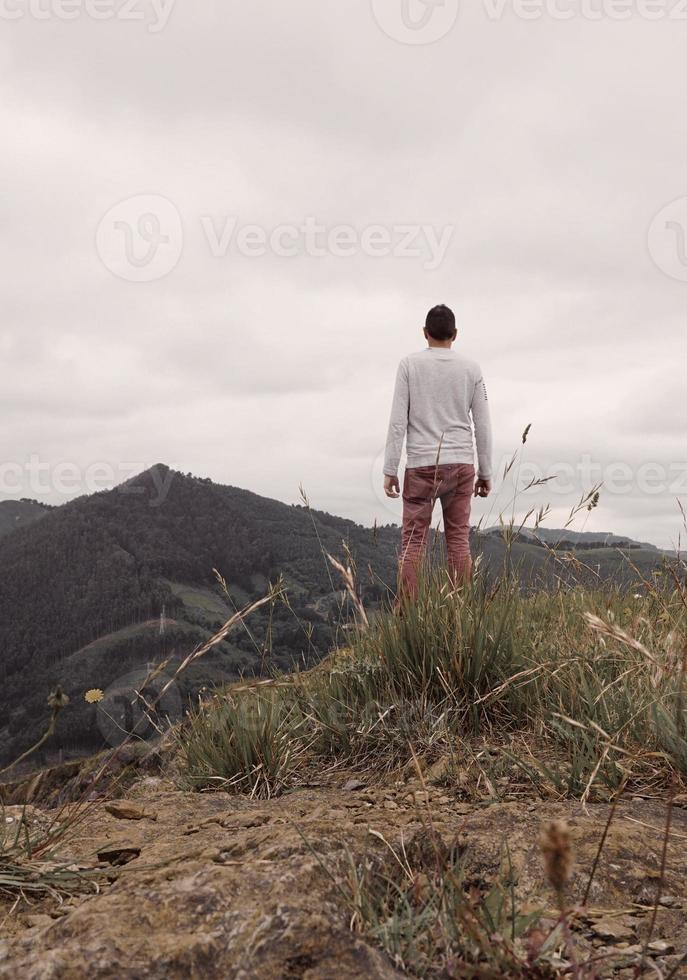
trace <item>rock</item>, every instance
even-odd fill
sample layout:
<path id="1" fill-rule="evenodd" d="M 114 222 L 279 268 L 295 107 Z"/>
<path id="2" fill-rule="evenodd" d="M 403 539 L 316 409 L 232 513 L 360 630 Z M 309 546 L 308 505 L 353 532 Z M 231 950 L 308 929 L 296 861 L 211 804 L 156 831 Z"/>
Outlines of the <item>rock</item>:
<path id="1" fill-rule="evenodd" d="M 675 948 L 674 944 L 667 941 L 658 939 L 660 940 L 655 940 L 649 943 L 647 949 L 650 954 L 656 956 L 668 955 L 675 952 Z"/>
<path id="2" fill-rule="evenodd" d="M 352 792 L 365 789 L 367 784 L 363 781 L 357 778 L 353 777 L 346 782 L 343 787 L 344 792 Z"/>
<path id="3" fill-rule="evenodd" d="M 108 863 L 114 866 L 122 866 L 132 861 L 140 855 L 141 851 L 141 847 L 126 843 L 122 844 L 109 844 L 97 852 L 97 856 L 100 861 Z"/>
<path id="4" fill-rule="evenodd" d="M 139 785 L 143 788 L 149 790 L 153 790 L 157 789 L 163 785 L 163 779 L 158 776 L 147 776 L 142 778 Z"/>
<path id="5" fill-rule="evenodd" d="M 607 942 L 631 941 L 635 939 L 636 935 L 634 927 L 630 926 L 619 920 L 613 919 L 607 919 L 592 923 L 591 930 L 594 935 Z"/>
<path id="6" fill-rule="evenodd" d="M 542 908 L 550 910 L 539 925 L 539 939 L 522 938 L 522 953 L 538 949 L 558 923 L 537 843 L 541 820 L 567 818 L 576 831 L 575 850 L 580 872 L 571 884 L 570 902 L 582 896 L 606 814 L 565 800 L 482 805 L 453 798 L 463 794 L 410 779 L 399 789 L 394 773 L 369 776 L 368 790 L 341 792 L 350 774 L 328 772 L 322 788 L 295 784 L 279 797 L 261 800 L 238 794 L 186 792 L 166 780 L 163 788 L 132 786 L 125 800 L 156 811 L 159 823 L 121 823 L 100 806 L 88 808 L 77 834 L 59 854 L 62 863 L 77 870 L 99 850 L 102 872 L 85 896 L 60 906 L 66 913 L 49 927 L 27 929 L 24 914 L 17 914 L 5 948 L 0 941 L 0 980 L 81 980 L 141 980 L 179 980 L 196 975 L 204 980 L 305 978 L 313 980 L 403 979 L 387 955 L 352 933 L 339 896 L 323 866 L 344 883 L 351 857 L 360 869 L 391 876 L 418 912 L 438 885 L 440 872 L 460 866 L 470 900 L 483 901 L 497 881 L 512 881 L 523 917 Z M 663 831 L 657 804 L 652 801 L 633 813 L 657 830 L 617 820 L 611 822 L 588 908 L 572 917 L 578 963 L 590 959 L 592 934 L 604 959 L 592 965 L 598 976 L 631 979 L 643 946 L 633 933 L 646 937 L 656 895 L 682 896 L 681 882 L 687 879 L 687 855 L 679 822 L 667 843 L 666 880 L 652 870 L 660 866 Z M 659 911 L 649 963 L 655 963 L 665 978 L 677 963 L 664 950 L 686 948 L 686 914 L 664 905 Z M 541 955 L 541 976 L 550 975 L 548 957 L 565 952 L 555 940 Z M 636 888 L 646 883 L 650 904 L 634 916 Z M 570 980 L 575 972 L 566 959 L 556 959 Z M 43 912 L 50 904 L 42 901 L 27 912 Z M 132 869 L 116 866 L 138 856 Z M 402 872 L 389 847 L 408 868 Z M 403 799 L 412 790 L 413 805 Z"/>
<path id="7" fill-rule="evenodd" d="M 138 821 L 147 818 L 153 820 L 157 820 L 157 815 L 148 811 L 134 803 L 124 800 L 120 800 L 105 804 L 105 810 L 117 819 L 130 820 Z"/>
<path id="8" fill-rule="evenodd" d="M 425 790 L 418 790 L 407 794 L 405 799 L 409 802 L 421 805 L 427 805 L 429 801 L 429 792 Z"/>
<path id="9" fill-rule="evenodd" d="M 241 828 L 248 829 L 258 827 L 263 825 L 269 821 L 269 815 L 262 812 L 251 812 L 233 816 L 231 820 L 226 820 L 222 821 L 222 825 L 227 829 Z"/>
<path id="10" fill-rule="evenodd" d="M 659 904 L 664 907 L 669 908 L 674 908 L 678 909 L 682 908 L 682 901 L 675 896 L 669 895 L 664 895 L 659 898 Z"/>

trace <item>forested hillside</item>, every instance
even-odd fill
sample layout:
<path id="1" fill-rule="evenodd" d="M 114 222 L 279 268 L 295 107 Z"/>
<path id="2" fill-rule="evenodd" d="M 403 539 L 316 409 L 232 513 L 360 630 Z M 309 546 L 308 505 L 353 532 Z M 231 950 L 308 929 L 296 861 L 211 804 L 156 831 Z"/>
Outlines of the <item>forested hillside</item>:
<path id="1" fill-rule="evenodd" d="M 45 515 L 51 508 L 34 500 L 24 498 L 20 500 L 12 500 L 0 501 L 0 539 L 17 529 L 32 523 Z"/>
<path id="2" fill-rule="evenodd" d="M 290 602 L 252 616 L 248 630 L 239 630 L 185 682 L 184 697 L 203 681 L 238 677 L 239 673 L 290 667 L 295 660 L 312 661 L 324 655 L 334 641 L 342 603 L 341 587 L 322 550 L 343 557 L 342 541 L 346 540 L 359 564 L 361 587 L 367 603 L 377 603 L 385 592 L 383 582 L 394 582 L 397 533 L 395 528 L 365 529 L 349 521 L 263 498 L 251 493 L 156 467 L 114 490 L 79 499 L 52 510 L 38 522 L 12 532 L 0 544 L 0 750 L 5 760 L 34 741 L 49 715 L 46 699 L 50 689 L 60 681 L 72 702 L 62 714 L 52 748 L 89 749 L 102 737 L 94 723 L 95 708 L 84 703 L 83 692 L 93 686 L 104 690 L 128 672 L 164 658 L 184 655 L 231 615 L 233 605 L 218 591 L 213 569 L 219 570 L 231 587 L 236 606 L 265 593 L 270 581 L 283 574 Z"/>
<path id="3" fill-rule="evenodd" d="M 399 529 L 392 525 L 372 530 L 328 514 L 286 504 L 157 466 L 118 488 L 48 509 L 31 506 L 40 519 L 12 529 L 0 542 L 0 761 L 7 762 L 36 740 L 49 721 L 48 693 L 59 682 L 70 697 L 70 705 L 62 712 L 47 751 L 84 752 L 117 739 L 118 726 L 128 724 L 126 701 L 143 681 L 150 667 L 170 658 L 172 666 L 228 619 L 235 609 L 265 594 L 270 583 L 283 576 L 287 601 L 262 609 L 184 676 L 171 707 L 177 711 L 205 685 L 315 662 L 341 640 L 341 630 L 351 617 L 338 575 L 327 563 L 325 551 L 343 559 L 345 541 L 357 563 L 359 585 L 366 607 L 374 608 L 395 584 Z M 636 574 L 618 549 L 600 540 L 577 540 L 567 532 L 551 532 L 568 553 L 557 560 L 545 545 L 523 534 L 513 545 L 509 562 L 527 587 L 555 586 L 583 575 L 589 584 L 602 580 L 632 581 Z M 501 534 L 493 529 L 473 539 L 473 548 L 492 574 L 503 568 L 505 549 Z M 660 562 L 661 553 L 626 543 L 631 561 L 647 573 Z M 83 694 L 92 687 L 106 693 L 105 705 L 86 704 Z M 224 576 L 231 590 L 228 597 L 218 588 L 214 568 Z"/>

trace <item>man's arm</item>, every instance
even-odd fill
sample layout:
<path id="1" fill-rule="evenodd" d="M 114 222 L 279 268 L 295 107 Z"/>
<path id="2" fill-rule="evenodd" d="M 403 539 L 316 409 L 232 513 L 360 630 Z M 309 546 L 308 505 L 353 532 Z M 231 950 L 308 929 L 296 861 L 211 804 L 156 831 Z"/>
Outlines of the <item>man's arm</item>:
<path id="1" fill-rule="evenodd" d="M 478 470 L 475 494 L 479 496 L 487 496 L 491 489 L 492 473 L 492 436 L 489 406 L 484 378 L 480 375 L 475 385 L 471 408 L 478 462 Z"/>
<path id="2" fill-rule="evenodd" d="M 408 423 L 409 401 L 408 368 L 405 359 L 400 362 L 397 373 L 386 445 L 384 465 L 384 481 L 385 491 L 388 496 L 398 496 L 400 491 L 398 480 L 398 470 Z"/>

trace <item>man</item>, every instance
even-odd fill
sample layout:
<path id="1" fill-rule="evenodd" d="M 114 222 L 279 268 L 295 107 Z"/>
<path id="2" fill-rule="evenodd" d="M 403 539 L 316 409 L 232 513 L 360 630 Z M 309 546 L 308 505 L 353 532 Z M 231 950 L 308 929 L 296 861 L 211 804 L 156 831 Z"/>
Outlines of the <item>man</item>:
<path id="1" fill-rule="evenodd" d="M 492 439 L 486 388 L 479 365 L 451 349 L 457 335 L 454 313 L 447 307 L 439 304 L 428 312 L 424 332 L 429 347 L 402 359 L 398 368 L 384 462 L 384 489 L 388 497 L 399 497 L 398 471 L 404 439 L 407 433 L 407 462 L 403 490 L 403 521 L 401 567 L 401 593 L 410 596 L 417 594 L 418 573 L 436 499 L 441 500 L 450 574 L 456 584 L 470 580 L 472 566 L 469 541 L 469 521 L 472 496 L 488 497 L 492 487 L 491 459 Z M 478 461 L 478 472 L 475 480 L 473 429 Z"/>

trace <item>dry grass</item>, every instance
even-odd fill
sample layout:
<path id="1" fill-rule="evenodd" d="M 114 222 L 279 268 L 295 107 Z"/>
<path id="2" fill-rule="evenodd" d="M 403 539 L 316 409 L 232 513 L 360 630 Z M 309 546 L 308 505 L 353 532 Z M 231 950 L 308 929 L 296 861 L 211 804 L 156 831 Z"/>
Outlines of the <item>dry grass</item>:
<path id="1" fill-rule="evenodd" d="M 409 744 L 420 754 L 448 751 L 458 743 L 512 745 L 501 752 L 501 760 L 544 794 L 589 799 L 599 792 L 606 799 L 624 786 L 655 790 L 687 775 L 686 713 L 682 695 L 687 629 L 685 595 L 669 569 L 661 578 L 645 584 L 641 596 L 636 592 L 573 590 L 524 596 L 513 578 L 490 587 L 479 576 L 471 587 L 455 590 L 445 578 L 426 579 L 417 601 L 404 603 L 401 615 L 381 615 L 372 628 L 359 630 L 343 655 L 334 655 L 315 670 L 268 683 L 233 687 L 197 708 L 184 734 L 182 746 L 189 775 L 196 784 L 218 779 L 243 788 L 258 778 L 262 793 L 279 791 L 264 773 L 274 771 L 280 784 L 297 763 L 314 758 L 382 768 L 403 764 L 409 758 Z M 260 759 L 252 755 L 257 728 L 247 718 L 259 719 Z"/>

